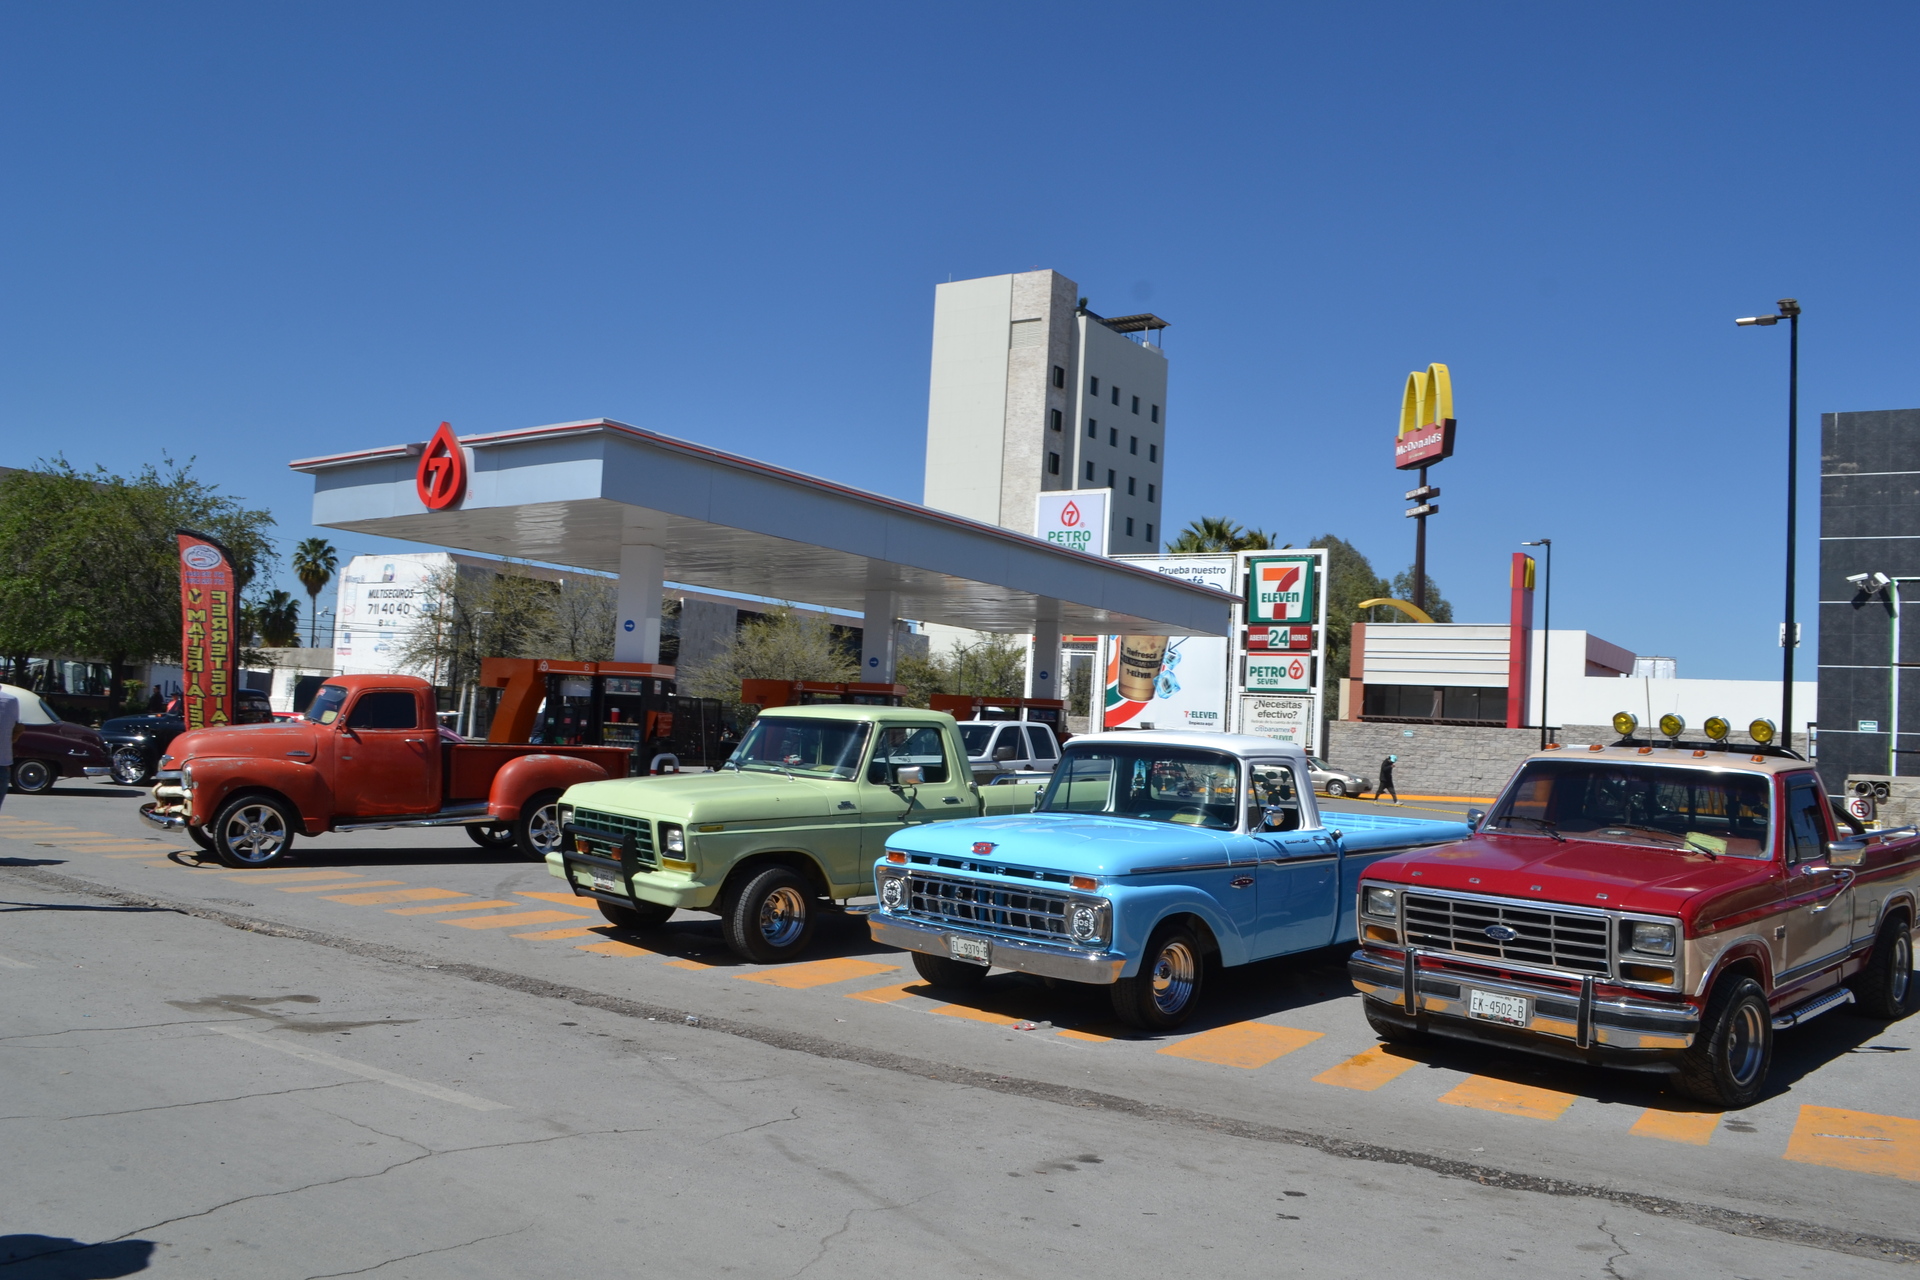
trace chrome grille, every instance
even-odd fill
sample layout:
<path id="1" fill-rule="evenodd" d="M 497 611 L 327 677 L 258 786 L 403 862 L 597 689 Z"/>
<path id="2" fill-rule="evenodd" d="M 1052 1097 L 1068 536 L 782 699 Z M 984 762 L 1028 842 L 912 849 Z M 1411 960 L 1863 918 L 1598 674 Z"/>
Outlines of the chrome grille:
<path id="1" fill-rule="evenodd" d="M 1066 896 L 917 871 L 909 873 L 906 903 L 899 913 L 922 921 L 967 926 L 1022 938 L 1068 941 L 1066 912 L 1070 899 Z"/>
<path id="2" fill-rule="evenodd" d="M 1403 896 L 1406 937 L 1411 946 L 1475 958 L 1605 976 L 1610 975 L 1610 919 L 1604 916 L 1555 911 L 1468 897 L 1448 897 L 1410 891 Z M 1516 936 L 1505 941 L 1488 936 L 1487 929 L 1502 925 Z"/>
<path id="3" fill-rule="evenodd" d="M 597 811 L 575 808 L 571 824 L 585 833 L 589 844 L 588 852 L 599 856 L 618 859 L 621 844 L 628 835 L 633 835 L 637 860 L 649 863 L 654 861 L 652 825 L 648 820 Z"/>

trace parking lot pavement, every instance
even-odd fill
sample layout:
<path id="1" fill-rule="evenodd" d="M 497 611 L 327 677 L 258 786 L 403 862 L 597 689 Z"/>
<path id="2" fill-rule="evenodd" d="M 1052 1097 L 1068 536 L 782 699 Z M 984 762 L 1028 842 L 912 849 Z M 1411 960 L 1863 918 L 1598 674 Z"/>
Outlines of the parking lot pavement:
<path id="1" fill-rule="evenodd" d="M 1920 1105 L 1913 1100 L 1910 1059 L 1920 1018 L 1888 1026 L 1840 1012 L 1779 1036 L 1771 1096 L 1731 1116 L 1704 1112 L 1662 1090 L 1657 1079 L 1574 1068 L 1470 1047 L 1386 1051 L 1368 1032 L 1337 951 L 1229 971 L 1212 984 L 1200 1018 L 1176 1036 L 1140 1037 L 1113 1023 L 1100 991 L 1050 988 L 1020 975 L 998 974 L 965 999 L 946 999 L 918 981 L 907 956 L 875 946 L 857 916 L 825 922 L 814 958 L 775 968 L 738 964 L 723 947 L 713 918 L 685 912 L 661 929 L 638 935 L 613 928 L 541 867 L 499 856 L 446 832 L 371 833 L 302 842 L 297 867 L 239 872 L 202 864 L 192 844 L 141 835 L 127 796 L 65 788 L 48 797 L 10 797 L 0 817 L 0 862 L 48 873 L 189 905 L 210 914 L 307 930 L 338 945 L 526 980 L 593 997 L 642 1002 L 660 1016 L 691 1016 L 750 1040 L 918 1074 L 975 1073 L 1010 1090 L 1089 1089 L 1116 1106 L 1156 1107 L 1283 1130 L 1309 1143 L 1360 1143 L 1434 1169 L 1455 1161 L 1475 1177 L 1563 1180 L 1876 1236 L 1907 1237 L 1920 1160 Z"/>

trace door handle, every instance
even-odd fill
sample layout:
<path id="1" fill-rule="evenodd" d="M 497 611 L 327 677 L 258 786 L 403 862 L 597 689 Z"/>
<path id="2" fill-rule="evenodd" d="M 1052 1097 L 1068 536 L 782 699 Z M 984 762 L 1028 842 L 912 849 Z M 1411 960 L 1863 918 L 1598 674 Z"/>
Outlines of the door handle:
<path id="1" fill-rule="evenodd" d="M 1255 882 L 1253 877 L 1247 876 L 1241 876 L 1235 878 L 1229 882 L 1231 887 L 1237 889 L 1243 889 L 1252 886 Z"/>

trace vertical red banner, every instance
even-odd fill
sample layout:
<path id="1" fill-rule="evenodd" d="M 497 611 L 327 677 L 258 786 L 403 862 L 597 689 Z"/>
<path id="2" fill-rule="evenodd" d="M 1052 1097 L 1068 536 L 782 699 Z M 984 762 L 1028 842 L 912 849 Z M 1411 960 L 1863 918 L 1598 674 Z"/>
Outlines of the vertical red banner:
<path id="1" fill-rule="evenodd" d="M 1533 606 L 1535 583 L 1535 560 L 1524 553 L 1513 553 L 1510 574 L 1510 632 L 1508 696 L 1506 725 L 1510 728 L 1526 727 L 1530 722 L 1530 696 L 1532 689 L 1530 670 Z"/>
<path id="2" fill-rule="evenodd" d="M 181 580 L 183 713 L 188 729 L 232 724 L 234 714 L 236 590 L 231 554 L 219 543 L 206 535 L 178 529 Z"/>

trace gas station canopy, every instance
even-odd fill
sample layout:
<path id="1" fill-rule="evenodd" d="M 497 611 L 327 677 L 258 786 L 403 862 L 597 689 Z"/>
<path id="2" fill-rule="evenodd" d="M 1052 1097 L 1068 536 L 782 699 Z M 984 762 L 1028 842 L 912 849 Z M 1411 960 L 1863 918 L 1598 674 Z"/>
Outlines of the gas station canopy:
<path id="1" fill-rule="evenodd" d="M 425 444 L 408 444 L 298 460 L 291 468 L 315 477 L 313 523 L 323 527 L 628 576 L 638 549 L 666 581 L 870 614 L 884 597 L 893 616 L 1001 633 L 1066 632 L 1224 636 L 1230 628 L 1231 596 L 1128 564 L 1057 548 L 1033 537 L 601 418 L 465 437 L 459 441 L 465 472 L 464 492 L 449 506 L 430 511 L 415 486 Z"/>

